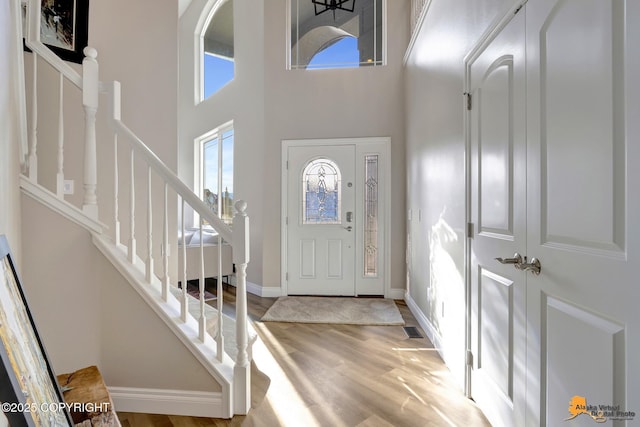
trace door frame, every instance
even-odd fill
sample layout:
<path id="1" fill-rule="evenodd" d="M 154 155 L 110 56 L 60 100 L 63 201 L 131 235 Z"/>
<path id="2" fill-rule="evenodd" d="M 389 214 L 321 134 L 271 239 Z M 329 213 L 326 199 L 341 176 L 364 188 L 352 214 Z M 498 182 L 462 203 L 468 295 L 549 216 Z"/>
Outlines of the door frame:
<path id="1" fill-rule="evenodd" d="M 281 294 L 284 296 L 288 295 L 288 281 L 287 277 L 288 257 L 288 237 L 287 216 L 289 196 L 287 187 L 288 171 L 287 167 L 288 151 L 289 147 L 322 146 L 354 145 L 356 153 L 356 165 L 355 173 L 358 174 L 362 168 L 357 162 L 370 152 L 381 156 L 380 169 L 381 184 L 379 188 L 382 194 L 382 204 L 380 208 L 384 215 L 382 222 L 384 229 L 383 235 L 384 243 L 382 259 L 384 298 L 392 298 L 390 275 L 390 249 L 391 205 L 390 200 L 391 178 L 390 155 L 391 141 L 390 137 L 359 137 L 357 138 L 310 139 L 282 140 L 281 159 L 281 240 L 280 244 L 281 250 Z M 356 257 L 360 256 L 361 251 L 356 250 Z M 356 280 L 356 296 L 357 294 L 357 278 Z"/>
<path id="2" fill-rule="evenodd" d="M 465 256 L 464 264 L 465 268 L 465 355 L 464 394 L 471 399 L 471 378 L 473 364 L 471 360 L 472 344 L 472 279 L 471 275 L 472 241 L 475 225 L 472 218 L 472 167 L 470 155 L 471 151 L 471 120 L 470 95 L 472 83 L 471 78 L 471 67 L 474 62 L 510 22 L 513 18 L 526 4 L 529 0 L 521 0 L 513 3 L 500 18 L 493 23 L 482 35 L 471 50 L 465 56 L 463 62 L 464 66 L 463 121 L 465 144 L 465 211 L 466 235 L 464 252 Z"/>

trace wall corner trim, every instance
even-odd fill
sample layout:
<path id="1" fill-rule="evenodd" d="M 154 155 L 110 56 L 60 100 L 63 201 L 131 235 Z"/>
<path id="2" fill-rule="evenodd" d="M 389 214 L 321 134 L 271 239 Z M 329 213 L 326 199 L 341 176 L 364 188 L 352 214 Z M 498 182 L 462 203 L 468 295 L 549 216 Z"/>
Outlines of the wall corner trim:
<path id="1" fill-rule="evenodd" d="M 403 65 L 407 66 L 406 65 L 411 54 L 415 46 L 418 35 L 424 23 L 427 14 L 433 0 L 426 0 L 419 17 L 416 22 L 415 26 L 412 31 L 411 37 L 403 59 Z"/>

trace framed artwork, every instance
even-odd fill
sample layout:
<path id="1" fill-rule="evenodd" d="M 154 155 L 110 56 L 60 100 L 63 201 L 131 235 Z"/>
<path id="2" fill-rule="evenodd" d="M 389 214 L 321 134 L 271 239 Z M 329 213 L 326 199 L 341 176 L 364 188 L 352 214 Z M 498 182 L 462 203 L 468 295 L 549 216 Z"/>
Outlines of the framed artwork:
<path id="1" fill-rule="evenodd" d="M 73 424 L 42 343 L 38 334 L 16 271 L 6 238 L 0 234 L 0 406 L 11 427 L 69 426 Z"/>
<path id="2" fill-rule="evenodd" d="M 41 0 L 41 21 L 40 36 L 41 42 L 48 46 L 52 50 L 62 59 L 78 63 L 81 63 L 84 57 L 83 50 L 87 45 L 88 35 L 88 22 L 89 0 Z"/>

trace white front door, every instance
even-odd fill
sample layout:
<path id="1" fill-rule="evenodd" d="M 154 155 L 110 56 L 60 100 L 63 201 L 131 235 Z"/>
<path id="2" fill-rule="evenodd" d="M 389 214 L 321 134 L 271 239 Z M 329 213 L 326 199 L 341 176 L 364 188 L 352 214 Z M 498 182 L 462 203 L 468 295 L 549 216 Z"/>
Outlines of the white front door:
<path id="1" fill-rule="evenodd" d="M 390 212 L 389 197 L 390 179 L 388 167 L 390 139 L 373 137 L 320 140 L 292 140 L 283 142 L 283 205 L 282 263 L 284 293 L 290 295 L 360 295 L 390 296 L 388 236 Z"/>
<path id="2" fill-rule="evenodd" d="M 470 240 L 471 393 L 495 425 L 555 426 L 596 424 L 623 425 L 640 421 L 640 351 L 639 289 L 636 268 L 640 263 L 640 194 L 636 187 L 640 181 L 639 98 L 628 94 L 639 92 L 640 5 L 634 0 L 532 0 L 512 18 L 500 33 L 477 52 L 468 65 L 472 110 L 469 115 L 470 159 L 473 234 Z M 519 266 L 499 263 L 495 258 L 513 258 L 516 251 L 523 258 Z"/>
<path id="3" fill-rule="evenodd" d="M 287 211 L 288 295 L 340 295 L 351 296 L 355 295 L 355 199 L 356 195 L 355 180 L 355 145 L 321 146 L 288 146 L 288 196 Z"/>
<path id="4" fill-rule="evenodd" d="M 471 215 L 475 230 L 471 244 L 470 284 L 471 288 L 471 349 L 473 356 L 471 371 L 471 394 L 494 425 L 516 426 L 523 415 L 526 354 L 526 304 L 525 275 L 513 267 L 516 255 L 526 255 L 526 169 L 525 76 L 524 13 L 518 13 L 496 37 L 482 46 L 468 66 L 473 107 L 470 113 L 470 157 L 472 209 Z M 504 265 L 494 258 L 503 258 Z"/>

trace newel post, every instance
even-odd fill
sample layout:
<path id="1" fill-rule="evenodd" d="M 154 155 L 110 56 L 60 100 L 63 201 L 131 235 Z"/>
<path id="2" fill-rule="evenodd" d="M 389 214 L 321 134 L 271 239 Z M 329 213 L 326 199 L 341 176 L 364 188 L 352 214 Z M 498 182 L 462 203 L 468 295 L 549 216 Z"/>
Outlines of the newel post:
<path id="1" fill-rule="evenodd" d="M 246 213 L 247 203 L 241 200 L 235 203 L 236 213 L 233 220 L 233 258 L 236 268 L 236 337 L 238 353 L 234 369 L 234 413 L 239 414 L 247 414 L 251 405 L 251 393 L 250 363 L 248 355 L 247 304 L 246 281 L 246 271 L 250 256 L 249 251 L 250 245 L 249 219 Z"/>
<path id="2" fill-rule="evenodd" d="M 98 107 L 99 89 L 99 68 L 97 60 L 97 50 L 91 47 L 86 47 L 84 50 L 85 57 L 83 61 L 83 104 L 85 112 L 85 142 L 84 165 L 84 192 L 83 211 L 89 216 L 95 219 L 98 219 L 98 210 L 96 190 L 97 186 L 97 166 L 96 115 Z"/>

